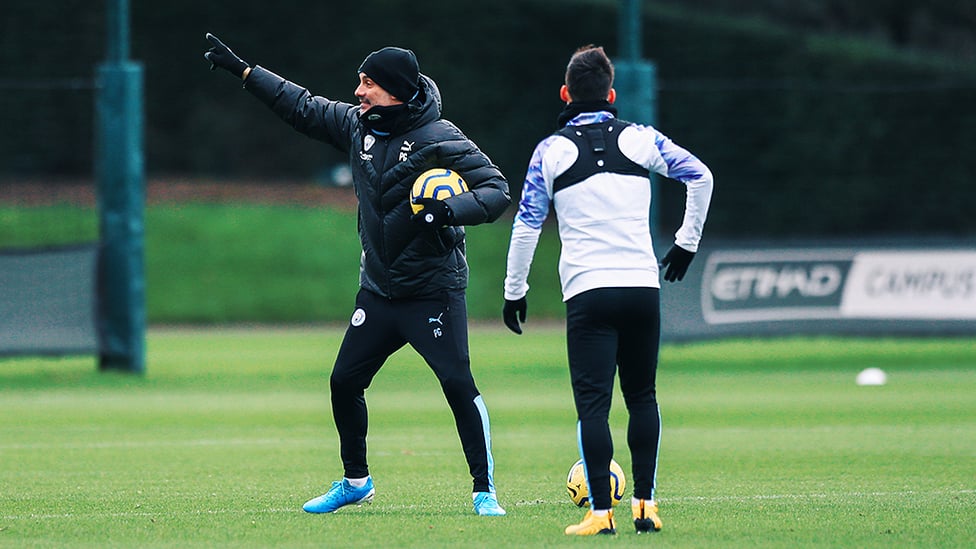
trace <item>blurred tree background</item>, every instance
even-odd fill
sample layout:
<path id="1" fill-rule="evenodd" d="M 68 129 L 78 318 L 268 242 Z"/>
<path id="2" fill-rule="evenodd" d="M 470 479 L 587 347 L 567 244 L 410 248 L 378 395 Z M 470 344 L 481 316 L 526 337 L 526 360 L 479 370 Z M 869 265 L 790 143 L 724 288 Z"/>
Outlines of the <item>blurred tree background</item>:
<path id="1" fill-rule="evenodd" d="M 659 86 L 657 127 L 703 159 L 714 171 L 717 185 L 708 228 L 711 237 L 928 236 L 968 237 L 976 234 L 976 154 L 976 5 L 970 0 L 743 0 L 644 1 L 643 56 L 656 64 Z M 605 46 L 612 57 L 618 50 L 616 0 L 502 0 L 477 5 L 439 0 L 364 0 L 354 3 L 171 0 L 167 2 L 132 2 L 132 58 L 145 66 L 146 164 L 148 178 L 264 182 L 269 185 L 300 181 L 331 182 L 332 169 L 345 159 L 328 147 L 294 134 L 225 73 L 208 71 L 204 33 L 214 32 L 249 63 L 262 65 L 329 98 L 353 101 L 357 66 L 370 51 L 393 44 L 416 50 L 423 72 L 434 78 L 443 92 L 443 112 L 483 148 L 506 173 L 516 194 L 534 144 L 552 130 L 561 105 L 557 93 L 569 55 L 586 42 Z M 5 0 L 0 11 L 0 181 L 88 181 L 92 172 L 93 74 L 105 51 L 104 2 Z M 680 200 L 681 186 L 667 185 L 662 201 Z M 681 208 L 664 208 L 666 225 L 675 225 Z"/>

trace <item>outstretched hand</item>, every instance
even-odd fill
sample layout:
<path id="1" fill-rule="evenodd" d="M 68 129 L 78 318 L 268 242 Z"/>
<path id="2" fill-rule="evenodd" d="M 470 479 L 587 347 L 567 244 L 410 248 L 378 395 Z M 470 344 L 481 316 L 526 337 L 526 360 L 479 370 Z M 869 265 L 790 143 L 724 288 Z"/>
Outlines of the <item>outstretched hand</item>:
<path id="1" fill-rule="evenodd" d="M 506 326 L 512 331 L 517 334 L 522 334 L 522 330 L 520 326 L 520 320 L 523 324 L 526 321 L 527 307 L 526 297 L 523 297 L 516 300 L 506 300 L 503 309 L 503 320 Z"/>
<path id="2" fill-rule="evenodd" d="M 250 66 L 240 58 L 218 38 L 212 34 L 208 32 L 205 38 L 213 45 L 204 53 L 204 57 L 211 62 L 211 71 L 219 67 L 241 78 L 245 70 Z"/>
<path id="3" fill-rule="evenodd" d="M 675 244 L 670 249 L 662 259 L 659 265 L 661 269 L 667 268 L 664 277 L 665 280 L 671 282 L 682 280 L 686 273 L 689 266 L 696 253 L 688 251 Z"/>

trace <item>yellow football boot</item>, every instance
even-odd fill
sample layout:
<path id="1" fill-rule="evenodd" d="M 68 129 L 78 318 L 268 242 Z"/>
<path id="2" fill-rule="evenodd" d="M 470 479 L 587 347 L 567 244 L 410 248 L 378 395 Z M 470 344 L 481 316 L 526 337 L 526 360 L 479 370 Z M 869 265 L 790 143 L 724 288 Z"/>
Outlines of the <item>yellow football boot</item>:
<path id="1" fill-rule="evenodd" d="M 654 500 L 632 499 L 632 510 L 635 528 L 638 534 L 661 531 L 662 526 L 662 522 L 657 513 L 659 508 Z"/>
<path id="2" fill-rule="evenodd" d="M 581 523 L 568 526 L 565 530 L 565 535 L 577 535 L 581 536 L 598 535 L 616 535 L 615 523 L 613 517 L 613 511 L 611 510 L 605 515 L 601 516 L 597 516 L 593 514 L 592 510 L 588 510 Z"/>

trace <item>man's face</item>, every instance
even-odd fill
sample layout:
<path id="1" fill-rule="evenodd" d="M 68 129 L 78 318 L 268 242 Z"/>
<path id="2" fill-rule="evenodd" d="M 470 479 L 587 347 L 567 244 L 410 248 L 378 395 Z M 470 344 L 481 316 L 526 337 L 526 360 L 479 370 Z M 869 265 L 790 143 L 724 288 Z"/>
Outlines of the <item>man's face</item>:
<path id="1" fill-rule="evenodd" d="M 365 112 L 373 106 L 388 106 L 404 103 L 397 99 L 371 79 L 363 73 L 359 73 L 360 82 L 354 93 L 359 100 L 361 107 L 361 112 Z"/>

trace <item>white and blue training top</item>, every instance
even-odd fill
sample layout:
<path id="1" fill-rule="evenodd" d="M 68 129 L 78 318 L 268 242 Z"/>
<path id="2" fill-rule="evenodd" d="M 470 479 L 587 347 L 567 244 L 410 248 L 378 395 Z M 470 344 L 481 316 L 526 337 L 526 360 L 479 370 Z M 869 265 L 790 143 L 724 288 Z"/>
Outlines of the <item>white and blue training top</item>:
<path id="1" fill-rule="evenodd" d="M 525 296 L 529 288 L 527 278 L 541 231 L 552 204 L 556 213 L 562 248 L 558 264 L 564 302 L 587 290 L 605 287 L 660 287 L 658 265 L 652 245 L 649 219 L 652 196 L 649 178 L 643 175 L 599 171 L 572 185 L 554 189 L 554 181 L 573 166 L 580 154 L 578 147 L 571 139 L 557 133 L 541 141 L 534 151 L 529 165 L 512 231 L 504 289 L 505 300 L 514 300 Z M 619 131 L 617 145 L 624 156 L 638 166 L 686 185 L 686 200 L 683 221 L 675 236 L 675 243 L 687 251 L 697 252 L 712 193 L 713 179 L 710 170 L 697 158 L 651 126 L 628 124 Z M 567 126 L 585 126 L 602 123 L 615 118 L 609 111 L 583 112 L 568 122 Z"/>

